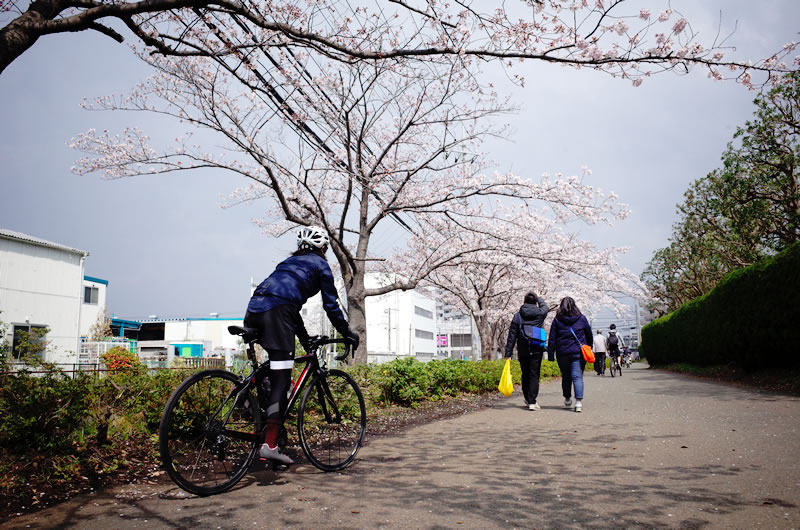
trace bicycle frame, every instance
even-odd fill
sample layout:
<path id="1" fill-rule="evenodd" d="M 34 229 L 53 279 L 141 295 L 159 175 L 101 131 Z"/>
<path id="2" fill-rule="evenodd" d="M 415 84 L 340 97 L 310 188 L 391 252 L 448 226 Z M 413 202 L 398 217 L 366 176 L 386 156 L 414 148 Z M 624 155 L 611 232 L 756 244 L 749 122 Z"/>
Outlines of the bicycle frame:
<path id="1" fill-rule="evenodd" d="M 313 338 L 311 353 L 295 358 L 295 362 L 305 362 L 306 364 L 298 378 L 290 388 L 289 399 L 282 417 L 282 423 L 287 420 L 293 407 L 309 379 L 311 375 L 322 373 L 326 370 L 326 366 L 320 364 L 317 354 L 318 348 L 323 345 L 337 343 L 345 343 L 345 339 L 333 339 L 324 336 Z M 238 403 L 247 393 L 251 388 L 255 388 L 258 396 L 260 413 L 264 416 L 265 402 L 268 396 L 263 396 L 257 383 L 269 375 L 269 359 L 259 366 L 255 353 L 254 342 L 249 342 L 247 352 L 248 359 L 253 367 L 252 373 L 241 380 L 212 416 L 212 421 L 219 413 L 225 404 L 234 398 L 234 403 Z M 223 432 L 226 436 L 247 441 L 261 442 L 262 432 L 249 433 L 224 429 Z M 326 405 L 326 401 L 321 399 L 323 413 L 329 420 L 331 417 Z M 337 356 L 337 361 L 346 358 L 349 353 L 349 347 L 346 347 L 344 355 Z M 228 418 L 233 411 L 232 406 L 223 422 L 227 423 Z M 323 389 L 330 399 L 330 391 L 325 384 Z M 334 417 L 339 418 L 339 410 L 334 410 Z"/>

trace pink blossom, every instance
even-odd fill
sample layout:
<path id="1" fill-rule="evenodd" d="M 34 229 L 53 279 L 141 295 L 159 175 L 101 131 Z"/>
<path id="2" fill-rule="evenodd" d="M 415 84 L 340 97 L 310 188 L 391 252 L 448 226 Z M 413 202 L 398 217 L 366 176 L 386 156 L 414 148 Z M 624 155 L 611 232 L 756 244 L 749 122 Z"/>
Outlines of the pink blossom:
<path id="1" fill-rule="evenodd" d="M 651 17 L 651 13 L 649 9 L 641 9 L 639 13 L 639 18 L 643 20 L 647 20 Z"/>
<path id="2" fill-rule="evenodd" d="M 663 11 L 659 14 L 658 20 L 659 22 L 663 22 L 668 21 L 673 11 L 671 10 L 673 9 L 667 9 Z"/>
<path id="3" fill-rule="evenodd" d="M 685 28 L 688 22 L 685 18 L 681 18 L 674 24 L 673 28 L 673 32 L 677 34 L 677 33 L 681 33 Z"/>

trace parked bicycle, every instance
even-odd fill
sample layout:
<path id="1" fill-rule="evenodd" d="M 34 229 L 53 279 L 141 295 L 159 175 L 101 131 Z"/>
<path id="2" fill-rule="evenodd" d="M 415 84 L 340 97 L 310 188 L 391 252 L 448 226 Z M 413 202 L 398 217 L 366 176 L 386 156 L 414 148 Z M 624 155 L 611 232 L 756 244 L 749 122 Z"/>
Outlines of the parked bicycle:
<path id="1" fill-rule="evenodd" d="M 247 357 L 252 371 L 244 377 L 224 370 L 205 370 L 192 375 L 180 384 L 168 400 L 160 423 L 159 445 L 162 462 L 171 479 L 184 490 L 203 497 L 228 491 L 245 475 L 255 459 L 266 423 L 266 405 L 269 397 L 264 384 L 269 381 L 269 360 L 259 365 L 255 353 L 257 330 L 230 325 L 229 333 L 241 336 L 247 345 Z M 300 444 L 305 455 L 314 466 L 325 471 L 341 470 L 353 462 L 362 444 L 366 430 L 366 408 L 360 388 L 350 375 L 340 370 L 327 368 L 325 360 L 318 357 L 321 346 L 338 343 L 345 344 L 345 352 L 335 358 L 342 361 L 351 353 L 347 339 L 336 339 L 320 336 L 311 338 L 308 354 L 295 358 L 295 362 L 306 362 L 305 366 L 297 380 L 292 384 L 284 418 L 287 419 L 299 397 L 296 425 Z M 277 440 L 282 449 L 288 442 L 288 434 L 284 428 Z"/>

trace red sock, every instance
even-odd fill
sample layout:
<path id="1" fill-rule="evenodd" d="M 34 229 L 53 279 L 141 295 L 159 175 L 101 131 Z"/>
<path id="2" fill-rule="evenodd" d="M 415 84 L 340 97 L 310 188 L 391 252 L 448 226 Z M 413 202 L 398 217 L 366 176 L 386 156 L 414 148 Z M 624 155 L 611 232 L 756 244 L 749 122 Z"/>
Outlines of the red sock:
<path id="1" fill-rule="evenodd" d="M 266 443 L 269 447 L 274 448 L 277 446 L 277 439 L 280 429 L 281 424 L 279 420 L 275 419 L 267 419 L 267 423 L 265 433 L 264 443 Z"/>

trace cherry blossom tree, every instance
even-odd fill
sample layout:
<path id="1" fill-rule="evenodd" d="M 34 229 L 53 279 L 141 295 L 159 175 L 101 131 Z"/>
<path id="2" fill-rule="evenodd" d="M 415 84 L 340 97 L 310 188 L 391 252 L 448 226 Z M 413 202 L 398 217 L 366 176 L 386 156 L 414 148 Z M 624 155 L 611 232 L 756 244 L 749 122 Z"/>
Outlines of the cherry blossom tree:
<path id="1" fill-rule="evenodd" d="M 705 67 L 712 78 L 734 77 L 748 86 L 759 73 L 761 82 L 798 65 L 783 63 L 796 47 L 792 42 L 766 59 L 751 62 L 726 60 L 725 53 L 731 49 L 724 38 L 700 43 L 689 21 L 666 2 L 652 8 L 628 8 L 623 0 L 521 0 L 499 4 L 470 2 L 376 0 L 373 5 L 325 0 L 60 0 L 35 0 L 25 5 L 12 0 L 1 0 L 0 14 L 12 19 L 0 31 L 0 72 L 35 44 L 40 37 L 68 32 L 97 31 L 121 43 L 126 31 L 150 53 L 177 56 L 245 56 L 259 50 L 303 52 L 349 64 L 365 60 L 405 59 L 424 60 L 445 56 L 503 60 L 507 64 L 526 59 L 599 70 L 639 83 L 650 75 L 665 71 L 685 72 L 693 66 Z"/>
<path id="2" fill-rule="evenodd" d="M 187 135 L 164 147 L 155 146 L 143 132 L 130 128 L 120 136 L 92 130 L 74 139 L 73 146 L 92 155 L 79 160 L 75 172 L 101 171 L 109 178 L 214 168 L 246 177 L 252 184 L 231 194 L 231 203 L 266 198 L 271 206 L 259 223 L 267 234 L 280 235 L 298 225 L 322 225 L 331 235 L 331 248 L 345 284 L 350 324 L 363 338 L 366 334 L 364 297 L 414 287 L 434 270 L 478 253 L 505 249 L 513 230 L 542 219 L 541 207 L 556 221 L 578 216 L 590 222 L 616 217 L 623 211 L 613 195 L 606 196 L 576 178 L 548 177 L 535 181 L 511 174 L 485 174 L 486 163 L 479 153 L 481 139 L 505 132 L 492 118 L 509 109 L 506 103 L 483 88 L 460 60 L 401 64 L 391 59 L 345 65 L 334 60 L 319 68 L 308 84 L 309 63 L 291 63 L 289 57 L 280 57 L 278 64 L 295 64 L 292 68 L 263 69 L 253 61 L 224 63 L 201 58 L 144 57 L 160 71 L 125 97 L 103 97 L 86 108 L 153 112 L 178 119 L 189 127 Z M 408 241 L 398 243 L 394 256 L 380 256 L 370 249 L 371 238 L 378 225 L 395 222 L 408 229 Z M 198 130 L 211 132 L 224 143 L 222 152 L 207 152 L 191 142 L 191 132 Z M 395 272 L 394 282 L 367 290 L 363 278 L 368 269 Z M 504 206 L 496 201 L 507 201 L 514 206 Z"/>
<path id="3" fill-rule="evenodd" d="M 433 285 L 445 300 L 473 318 L 480 336 L 483 357 L 488 359 L 498 347 L 503 348 L 510 320 L 521 304 L 525 293 L 532 290 L 545 299 L 553 311 L 563 296 L 572 296 L 588 316 L 603 307 L 610 307 L 620 312 L 626 311 L 619 298 L 626 296 L 643 296 L 645 290 L 634 274 L 622 268 L 616 260 L 616 255 L 625 250 L 620 248 L 597 250 L 592 244 L 564 231 L 567 222 L 577 219 L 592 222 L 602 221 L 611 224 L 610 216 L 601 217 L 590 210 L 559 208 L 535 214 L 517 211 L 512 214 L 494 215 L 485 230 L 464 232 L 466 238 L 477 235 L 484 240 L 499 240 L 494 249 L 481 251 L 432 271 L 422 284 Z M 614 216 L 620 220 L 628 214 L 626 208 L 619 208 Z M 601 192 L 595 191 L 595 201 Z"/>

